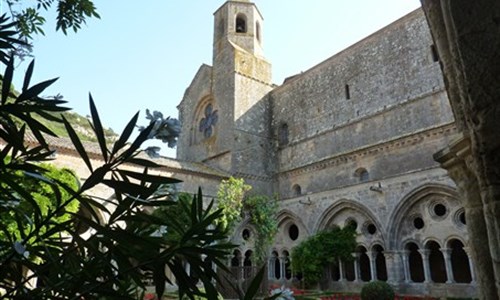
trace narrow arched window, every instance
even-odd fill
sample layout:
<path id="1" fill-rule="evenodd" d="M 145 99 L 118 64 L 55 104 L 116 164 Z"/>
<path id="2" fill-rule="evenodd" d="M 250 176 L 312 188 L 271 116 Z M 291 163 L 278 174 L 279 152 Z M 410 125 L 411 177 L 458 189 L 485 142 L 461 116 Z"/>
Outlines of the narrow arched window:
<path id="1" fill-rule="evenodd" d="M 302 190 L 300 185 L 296 184 L 292 186 L 292 188 L 294 196 L 300 196 L 302 194 Z"/>
<path id="2" fill-rule="evenodd" d="M 236 20 L 236 32 L 239 33 L 246 33 L 247 31 L 247 22 L 246 17 L 245 15 L 240 13 L 240 14 L 237 15 Z"/>
<path id="3" fill-rule="evenodd" d="M 369 180 L 369 172 L 364 168 L 358 168 L 355 172 L 355 176 L 358 177 L 360 182 L 365 182 Z"/>
<path id="4" fill-rule="evenodd" d="M 289 140 L 289 132 L 288 125 L 285 123 L 284 123 L 280 126 L 278 136 L 278 142 L 280 146 L 282 146 L 288 144 Z"/>
<path id="5" fill-rule="evenodd" d="M 260 24 L 257 20 L 256 25 L 256 37 L 259 42 L 261 42 L 261 29 Z"/>

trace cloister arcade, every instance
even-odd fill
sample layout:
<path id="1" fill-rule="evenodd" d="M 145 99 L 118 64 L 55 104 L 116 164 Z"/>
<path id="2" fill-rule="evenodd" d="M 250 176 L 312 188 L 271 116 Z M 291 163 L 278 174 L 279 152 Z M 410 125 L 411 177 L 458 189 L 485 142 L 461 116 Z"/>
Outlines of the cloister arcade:
<path id="1" fill-rule="evenodd" d="M 291 254 L 294 247 L 315 232 L 334 226 L 355 226 L 357 233 L 357 247 L 353 253 L 354 261 L 339 261 L 325 268 L 324 284 L 328 287 L 334 287 L 340 284 L 355 284 L 377 280 L 386 281 L 399 285 L 447 284 L 462 285 L 476 285 L 473 263 L 467 245 L 468 239 L 464 209 L 461 205 L 455 191 L 450 187 L 438 185 L 425 185 L 406 195 L 393 210 L 389 217 L 379 218 L 367 207 L 361 203 L 347 199 L 338 200 L 322 213 L 313 229 L 309 229 L 297 215 L 287 210 L 281 211 L 278 217 L 279 230 L 269 256 L 268 265 L 268 277 L 271 282 L 288 285 L 294 284 L 301 276 L 291 268 Z M 244 266 L 251 265 L 251 240 L 242 249 L 235 251 L 231 266 Z M 240 230 L 252 230 L 248 224 L 243 224 Z"/>

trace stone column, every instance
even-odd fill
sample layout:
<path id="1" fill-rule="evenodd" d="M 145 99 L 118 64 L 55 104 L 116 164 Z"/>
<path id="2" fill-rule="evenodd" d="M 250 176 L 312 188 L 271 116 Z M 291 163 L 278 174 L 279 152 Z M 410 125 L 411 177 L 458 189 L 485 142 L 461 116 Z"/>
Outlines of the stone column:
<path id="1" fill-rule="evenodd" d="M 462 135 L 447 147 L 434 155 L 434 159 L 445 169 L 456 184 L 462 202 L 464 206 L 467 222 L 467 229 L 469 233 L 469 243 L 470 254 L 475 264 L 476 270 L 475 274 L 477 282 L 480 286 L 479 293 L 479 299 L 500 299 L 497 293 L 497 288 L 495 284 L 492 256 L 489 237 L 483 209 L 483 205 L 478 181 L 469 168 L 470 160 L 470 143 L 467 137 Z"/>
<path id="2" fill-rule="evenodd" d="M 425 280 L 424 278 L 424 283 L 428 283 L 432 282 L 432 280 L 430 270 L 429 258 L 430 250 L 426 249 L 419 249 L 418 251 L 422 256 L 423 266 L 424 270 L 424 274 Z"/>
<path id="3" fill-rule="evenodd" d="M 446 283 L 455 283 L 455 281 L 452 267 L 451 260 L 451 255 L 452 249 L 446 248 L 442 248 L 439 250 L 443 253 L 445 264 L 446 271 L 447 277 L 447 279 Z"/>
<path id="4" fill-rule="evenodd" d="M 376 262 L 374 255 L 376 255 L 376 252 L 371 251 L 367 251 L 366 253 L 369 258 L 370 264 L 371 277 L 371 281 L 376 281 L 377 279 Z"/>
<path id="5" fill-rule="evenodd" d="M 470 270 L 471 278 L 471 284 L 476 284 L 476 272 L 475 267 L 470 251 L 469 247 L 464 247 L 463 249 L 466 253 L 468 257 L 469 266 Z"/>
<path id="6" fill-rule="evenodd" d="M 360 268 L 359 261 L 360 253 L 354 253 L 352 255 L 355 257 L 354 264 L 355 280 L 353 281 L 358 282 L 360 281 Z"/>
<path id="7" fill-rule="evenodd" d="M 404 276 L 404 281 L 405 283 L 409 283 L 412 282 L 411 277 L 409 265 L 409 255 L 410 251 L 406 250 L 403 250 L 399 252 L 400 254 L 400 256 L 403 262 Z"/>
<path id="8" fill-rule="evenodd" d="M 285 257 L 279 257 L 278 260 L 279 258 L 280 268 L 280 280 L 284 282 L 286 280 L 285 275 Z"/>
<path id="9" fill-rule="evenodd" d="M 339 281 L 345 281 L 345 277 L 344 266 L 342 260 L 339 259 Z"/>
<path id="10" fill-rule="evenodd" d="M 274 279 L 274 258 L 272 255 L 268 260 L 268 278 L 270 279 Z"/>

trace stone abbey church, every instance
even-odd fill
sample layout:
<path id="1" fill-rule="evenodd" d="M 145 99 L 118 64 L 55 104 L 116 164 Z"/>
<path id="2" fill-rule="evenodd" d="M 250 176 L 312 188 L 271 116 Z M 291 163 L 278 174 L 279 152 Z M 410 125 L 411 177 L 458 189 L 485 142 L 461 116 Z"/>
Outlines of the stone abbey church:
<path id="1" fill-rule="evenodd" d="M 293 248 L 309 236 L 329 227 L 351 225 L 356 227 L 358 245 L 352 262 L 340 262 L 330 267 L 321 286 L 329 289 L 354 291 L 370 280 L 382 280 L 391 283 L 399 293 L 457 297 L 476 296 L 476 276 L 469 249 L 466 217 L 456 187 L 445 171 L 433 159 L 433 154 L 446 147 L 457 134 L 437 55 L 423 11 L 417 10 L 302 73 L 288 78 L 280 85 L 273 84 L 271 63 L 266 60 L 263 46 L 263 18 L 257 6 L 248 0 L 228 0 L 214 14 L 213 63 L 199 68 L 178 107 L 182 130 L 177 149 L 177 159 L 157 158 L 161 174 L 183 180 L 179 190 L 194 192 L 201 185 L 205 197 L 214 198 L 220 181 L 231 176 L 242 178 L 254 187 L 252 192 L 279 197 L 279 230 L 269 254 L 269 281 L 290 286 L 294 281 L 296 273 L 290 267 L 290 255 Z M 241 245 L 230 262 L 234 266 L 247 266 L 252 264 L 254 229 L 245 220 L 234 233 L 234 242 Z M 57 162 L 75 170 L 83 178 L 88 175 L 75 151 L 64 142 L 54 140 L 51 144 L 58 152 Z M 111 190 L 95 189 L 93 193 L 103 198 L 113 197 Z M 86 145 L 87 151 L 99 153 L 98 148 Z"/>
<path id="2" fill-rule="evenodd" d="M 289 263 L 291 249 L 309 236 L 325 228 L 350 224 L 356 226 L 358 235 L 354 262 L 343 262 L 331 267 L 321 285 L 336 290 L 360 288 L 364 282 L 377 279 L 391 282 L 401 293 L 443 296 L 474 296 L 476 289 L 474 267 L 468 248 L 468 237 L 465 213 L 453 182 L 433 159 L 433 155 L 448 144 L 457 132 L 442 77 L 439 62 L 423 12 L 419 9 L 302 73 L 288 78 L 279 86 L 272 82 L 272 64 L 266 60 L 263 46 L 263 18 L 257 6 L 248 0 L 226 1 L 214 14 L 213 63 L 200 66 L 178 107 L 183 128 L 177 151 L 178 174 L 185 172 L 185 166 L 191 170 L 186 179 L 185 190 L 201 185 L 205 193 L 214 196 L 220 179 L 230 176 L 244 178 L 256 193 L 280 196 L 279 231 L 269 255 L 269 279 L 278 282 L 291 282 L 295 279 Z M 244 222 L 235 233 L 234 239 L 240 246 L 231 261 L 236 265 L 251 265 L 253 227 Z"/>

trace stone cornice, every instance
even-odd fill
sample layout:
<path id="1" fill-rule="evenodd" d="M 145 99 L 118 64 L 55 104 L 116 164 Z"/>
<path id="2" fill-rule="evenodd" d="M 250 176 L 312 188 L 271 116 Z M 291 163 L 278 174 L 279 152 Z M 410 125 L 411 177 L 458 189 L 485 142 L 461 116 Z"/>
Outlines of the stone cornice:
<path id="1" fill-rule="evenodd" d="M 271 176 L 266 176 L 253 174 L 238 172 L 237 172 L 232 175 L 235 177 L 253 180 L 267 182 L 273 181 Z"/>

